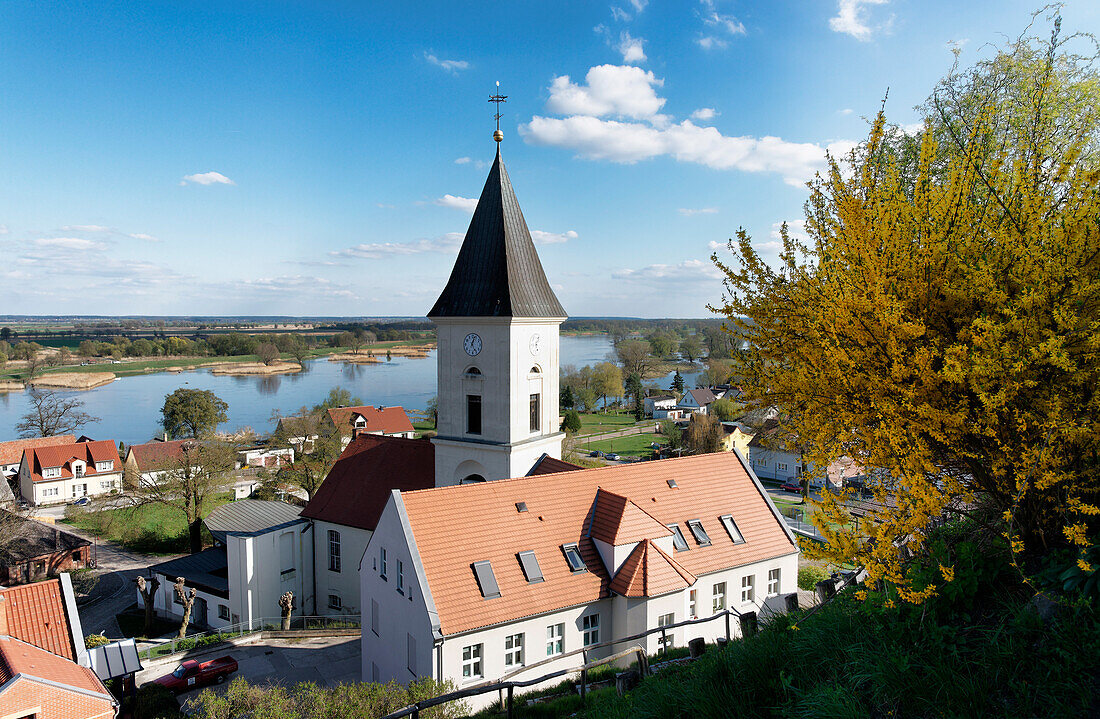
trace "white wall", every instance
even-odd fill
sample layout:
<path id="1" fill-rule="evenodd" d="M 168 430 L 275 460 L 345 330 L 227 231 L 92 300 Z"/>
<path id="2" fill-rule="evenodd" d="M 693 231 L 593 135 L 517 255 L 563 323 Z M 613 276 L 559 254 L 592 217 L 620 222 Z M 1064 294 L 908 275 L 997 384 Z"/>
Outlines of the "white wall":
<path id="1" fill-rule="evenodd" d="M 73 485 L 87 484 L 86 494 L 77 495 L 91 497 L 121 490 L 122 471 L 88 475 L 81 477 L 67 477 L 51 480 L 32 481 L 29 467 L 21 464 L 19 477 L 20 491 L 24 499 L 36 505 L 67 503 L 76 498 L 72 493 Z M 59 491 L 56 496 L 46 496 L 44 490 L 48 488 L 55 488 Z M 105 482 L 111 483 L 107 488 L 101 485 Z"/>
<path id="2" fill-rule="evenodd" d="M 316 594 L 316 613 L 320 615 L 364 614 L 360 598 L 359 564 L 372 533 L 368 530 L 320 521 L 314 521 L 313 539 Z M 334 572 L 329 569 L 329 548 L 328 533 L 330 529 L 340 532 L 341 548 L 341 572 Z M 341 597 L 342 609 L 333 609 L 328 606 L 328 597 L 331 593 Z"/>
<path id="3" fill-rule="evenodd" d="M 780 450 L 770 449 L 754 446 L 749 446 L 749 458 L 750 464 L 757 477 L 783 481 L 789 480 L 797 481 L 801 464 L 801 458 L 799 454 Z M 785 469 L 779 469 L 779 464 L 785 464 Z"/>
<path id="4" fill-rule="evenodd" d="M 160 584 L 154 598 L 154 610 L 157 616 L 164 619 L 181 621 L 183 614 L 183 605 L 175 603 L 173 583 L 176 578 L 157 574 Z M 198 599 L 204 599 L 207 603 L 207 622 L 205 626 L 214 629 L 225 628 L 231 624 L 231 620 L 221 618 L 219 614 L 219 606 L 229 606 L 229 600 L 208 592 L 196 590 L 196 604 L 192 607 L 191 623 L 189 629 L 197 631 L 201 630 L 197 623 Z M 135 589 L 138 606 L 144 609 L 144 601 L 140 593 Z M 185 585 L 189 592 L 191 585 Z"/>
<path id="5" fill-rule="evenodd" d="M 237 616 L 236 622 L 251 622 L 258 619 L 280 617 L 279 597 L 286 591 L 293 591 L 295 598 L 294 615 L 313 614 L 315 610 L 312 591 L 313 569 L 312 524 L 303 522 L 255 536 L 227 536 L 226 541 L 230 594 L 231 613 Z M 291 534 L 293 572 L 284 573 L 280 539 L 283 534 Z"/>

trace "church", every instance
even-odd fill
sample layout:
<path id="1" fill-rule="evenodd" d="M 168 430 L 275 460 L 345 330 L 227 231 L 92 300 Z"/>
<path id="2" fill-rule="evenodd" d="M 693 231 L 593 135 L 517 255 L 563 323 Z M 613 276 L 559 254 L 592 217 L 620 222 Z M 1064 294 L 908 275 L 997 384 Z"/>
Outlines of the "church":
<path id="1" fill-rule="evenodd" d="M 318 606 L 326 594 L 346 611 L 352 602 L 362 618 L 362 680 L 403 683 L 428 676 L 466 688 L 501 679 L 534 677 L 639 644 L 652 654 L 659 649 L 660 634 L 620 645 L 620 639 L 688 619 L 734 612 L 782 612 L 797 585 L 798 543 L 744 458 L 737 451 L 583 470 L 560 459 L 563 435 L 559 430 L 559 327 L 567 316 L 547 280 L 500 154 L 498 129 L 496 156 L 447 284 L 428 315 L 436 323 L 438 338 L 438 435 L 430 441 L 364 436 L 350 445 L 304 514 L 315 521 Z M 727 635 L 723 620 L 668 631 L 664 646 Z M 340 556 L 358 563 L 358 587 L 350 587 Z M 324 576 L 325 552 L 339 580 Z M 496 697 L 484 694 L 471 702 L 477 709 Z"/>

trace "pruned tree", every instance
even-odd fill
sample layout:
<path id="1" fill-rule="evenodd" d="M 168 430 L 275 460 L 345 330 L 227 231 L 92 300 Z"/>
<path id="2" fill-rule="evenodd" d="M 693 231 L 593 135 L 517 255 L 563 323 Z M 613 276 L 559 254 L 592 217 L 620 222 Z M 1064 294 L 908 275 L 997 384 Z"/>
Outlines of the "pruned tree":
<path id="1" fill-rule="evenodd" d="M 291 619 L 294 606 L 294 593 L 291 591 L 286 591 L 281 595 L 278 603 L 281 609 L 282 625 L 282 631 L 288 631 L 291 629 Z"/>
<path id="2" fill-rule="evenodd" d="M 198 438 L 212 434 L 220 423 L 228 422 L 228 404 L 216 396 L 213 391 L 181 388 L 166 396 L 162 411 L 162 426 L 171 438 L 185 437 Z"/>
<path id="3" fill-rule="evenodd" d="M 143 600 L 144 616 L 144 636 L 147 638 L 152 635 L 153 627 L 155 595 L 160 584 L 159 579 L 155 576 L 148 580 L 143 576 L 140 575 L 135 579 L 138 591 Z"/>
<path id="4" fill-rule="evenodd" d="M 173 590 L 175 595 L 183 607 L 183 614 L 177 637 L 181 639 L 185 638 L 188 626 L 190 621 L 192 609 L 196 598 L 196 587 L 191 587 L 188 593 L 185 585 L 185 579 L 179 576 L 173 586 Z"/>
<path id="5" fill-rule="evenodd" d="M 21 438 L 43 437 L 74 433 L 87 424 L 98 421 L 98 418 L 83 411 L 84 402 L 76 397 L 63 395 L 51 390 L 32 387 L 29 392 L 29 409 L 15 428 Z"/>

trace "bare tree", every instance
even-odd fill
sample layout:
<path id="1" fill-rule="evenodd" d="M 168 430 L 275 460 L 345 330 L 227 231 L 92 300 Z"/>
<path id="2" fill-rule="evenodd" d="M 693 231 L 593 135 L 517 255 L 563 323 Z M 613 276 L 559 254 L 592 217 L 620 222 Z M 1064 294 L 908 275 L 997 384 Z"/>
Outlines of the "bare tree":
<path id="1" fill-rule="evenodd" d="M 27 382 L 30 382 L 42 372 L 48 364 L 46 356 L 38 352 L 31 352 L 26 360 L 24 375 Z"/>
<path id="2" fill-rule="evenodd" d="M 44 437 L 72 433 L 88 423 L 98 421 L 98 418 L 83 412 L 84 401 L 73 397 L 65 397 L 52 390 L 31 387 L 30 394 L 30 408 L 15 428 L 22 438 Z"/>
<path id="3" fill-rule="evenodd" d="M 683 434 L 683 444 L 696 454 L 711 453 L 719 451 L 724 433 L 722 426 L 716 418 L 705 414 L 693 413 L 687 427 Z"/>
<path id="4" fill-rule="evenodd" d="M 654 360 L 651 344 L 645 340 L 625 340 L 615 345 L 615 354 L 625 374 L 637 374 L 642 378 L 654 366 Z"/>
<path id="5" fill-rule="evenodd" d="M 273 443 L 289 445 L 295 448 L 295 462 L 278 470 L 277 478 L 282 482 L 296 486 L 305 491 L 309 499 L 313 497 L 339 457 L 343 448 L 340 431 L 330 422 L 325 421 L 327 414 L 323 411 L 303 409 L 296 415 L 284 418 L 272 438 Z"/>
<path id="6" fill-rule="evenodd" d="M 275 344 L 269 343 L 263 343 L 257 346 L 256 355 L 265 365 L 270 365 L 279 360 L 281 354 Z"/>
<path id="7" fill-rule="evenodd" d="M 141 575 L 136 578 L 137 588 L 143 600 L 144 610 L 144 634 L 146 638 L 150 637 L 152 633 L 152 626 L 154 614 L 154 601 L 156 593 L 160 583 L 158 578 L 154 576 L 150 581 Z"/>
<path id="8" fill-rule="evenodd" d="M 186 635 L 187 628 L 190 621 L 192 609 L 196 598 L 196 588 L 192 587 L 188 593 L 184 584 L 186 580 L 182 577 L 178 577 L 173 586 L 175 594 L 179 601 L 184 606 L 184 611 L 178 635 L 178 639 L 183 639 Z"/>
<path id="9" fill-rule="evenodd" d="M 282 611 L 282 631 L 289 631 L 291 627 L 291 617 L 294 606 L 294 595 L 292 591 L 287 591 L 280 596 L 279 605 Z"/>

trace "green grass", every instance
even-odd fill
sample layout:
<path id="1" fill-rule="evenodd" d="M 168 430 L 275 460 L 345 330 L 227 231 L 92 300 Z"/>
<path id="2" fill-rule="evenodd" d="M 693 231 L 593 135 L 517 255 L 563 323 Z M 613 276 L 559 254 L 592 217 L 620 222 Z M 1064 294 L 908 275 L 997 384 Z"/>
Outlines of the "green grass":
<path id="1" fill-rule="evenodd" d="M 610 412 L 606 413 L 580 413 L 582 425 L 578 436 L 600 433 L 619 430 L 634 426 L 636 422 L 632 413 L 628 412 Z"/>
<path id="2" fill-rule="evenodd" d="M 153 503 L 136 507 L 87 511 L 76 508 L 69 510 L 64 521 L 99 538 L 116 542 L 130 550 L 145 554 L 159 555 L 186 553 L 189 548 L 188 532 L 184 515 L 180 511 L 162 504 Z M 232 500 L 232 493 L 220 493 L 208 500 L 205 507 L 206 513 Z M 204 530 L 204 536 L 209 539 Z"/>
<path id="3" fill-rule="evenodd" d="M 661 436 L 650 432 L 583 443 L 579 446 L 586 450 L 596 450 L 607 453 L 612 452 L 627 456 L 649 456 L 652 452 L 651 443 L 660 442 Z"/>

